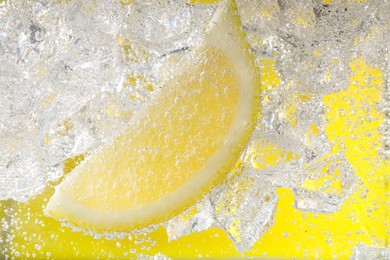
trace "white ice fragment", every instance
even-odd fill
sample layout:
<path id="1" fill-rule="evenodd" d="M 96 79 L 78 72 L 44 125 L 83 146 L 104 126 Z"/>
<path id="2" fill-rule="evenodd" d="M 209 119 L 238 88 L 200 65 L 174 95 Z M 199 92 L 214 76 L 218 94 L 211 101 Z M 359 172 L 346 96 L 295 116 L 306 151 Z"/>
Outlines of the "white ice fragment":
<path id="1" fill-rule="evenodd" d="M 166 229 L 168 237 L 168 241 L 178 240 L 179 238 L 190 234 L 194 232 L 200 232 L 206 230 L 214 224 L 214 220 L 210 203 L 207 197 L 205 199 L 189 209 L 177 216 L 167 221 L 164 225 Z"/>
<path id="2" fill-rule="evenodd" d="M 295 207 L 303 211 L 332 213 L 338 211 L 343 201 L 349 197 L 353 193 L 357 180 L 352 167 L 344 157 L 343 154 L 337 154 L 322 158 L 304 167 L 301 173 L 305 178 L 305 180 L 301 186 L 293 189 L 295 196 Z"/>
<path id="3" fill-rule="evenodd" d="M 303 101 L 296 98 L 297 96 L 306 94 L 297 90 L 290 91 L 277 90 L 268 94 L 271 100 L 263 105 L 262 118 L 258 129 L 256 130 L 261 138 L 269 140 L 270 142 L 295 154 L 298 155 L 308 162 L 326 154 L 330 149 L 324 128 L 325 124 L 325 109 L 320 97 L 313 98 L 308 101 Z M 313 133 L 313 127 L 319 133 Z M 295 107 L 295 111 L 291 113 L 292 107 Z"/>
<path id="4" fill-rule="evenodd" d="M 267 167 L 256 169 L 257 165 L 267 164 L 261 153 L 268 152 L 272 153 L 272 151 L 258 151 L 256 156 L 256 145 L 251 146 L 252 142 L 255 144 L 264 137 L 260 130 L 252 139 L 250 146 L 251 148 L 249 156 L 245 162 L 247 168 L 252 168 L 254 176 L 274 187 L 280 187 L 289 188 L 295 193 L 295 207 L 303 211 L 320 212 L 324 212 L 329 213 L 338 211 L 342 202 L 350 196 L 354 192 L 354 188 L 358 180 L 354 173 L 354 170 L 342 153 L 332 154 L 327 149 L 310 157 L 301 155 L 294 159 L 286 161 L 281 157 L 277 165 L 270 165 Z M 284 145 L 289 150 L 296 153 L 291 146 L 286 145 L 283 141 L 275 142 L 271 142 L 279 152 L 278 144 Z M 322 142 L 329 148 L 325 138 Z M 260 144 L 268 144 L 260 142 Z"/>
<path id="5" fill-rule="evenodd" d="M 53 181 L 59 179 L 62 175 L 64 171 L 64 164 L 65 163 L 61 162 L 49 168 L 47 175 L 48 181 Z"/>
<path id="6" fill-rule="evenodd" d="M 261 170 L 257 170 L 255 174 L 256 174 L 257 178 L 263 179 L 275 187 L 294 188 L 300 187 L 303 183 L 306 177 L 302 174 L 302 170 L 304 166 L 304 160 L 294 160 L 294 161 L 286 163 L 281 164 L 276 166 L 266 168 Z"/>
<path id="7" fill-rule="evenodd" d="M 129 10 L 129 14 L 127 17 L 127 26 L 123 32 L 141 45 L 143 50 L 152 55 L 162 56 L 181 49 L 191 47 L 194 43 L 200 39 L 207 21 L 212 16 L 212 10 L 209 5 L 193 5 L 183 4 L 183 1 L 168 2 L 160 1 L 153 5 L 149 2 L 141 1 L 134 1 Z M 133 29 L 138 27 L 138 31 Z"/>
<path id="8" fill-rule="evenodd" d="M 353 249 L 354 253 L 351 258 L 351 260 L 364 260 L 368 259 L 377 260 L 389 260 L 390 258 L 390 248 L 378 247 L 358 246 Z"/>
<path id="9" fill-rule="evenodd" d="M 141 260 L 167 260 L 172 259 L 168 257 L 161 253 L 157 253 L 157 254 L 152 256 L 144 254 L 137 254 L 136 259 Z"/>
<path id="10" fill-rule="evenodd" d="M 46 181 L 46 176 L 42 174 L 45 170 L 42 166 L 42 158 L 40 158 L 39 154 L 31 154 L 34 152 L 20 146 L 19 149 L 13 152 L 8 151 L 0 148 L 0 153 L 4 156 L 0 162 L 0 198 L 10 198 L 15 200 L 26 201 L 33 195 L 42 190 Z"/>
<path id="11" fill-rule="evenodd" d="M 333 42 L 326 42 L 322 43 L 319 43 L 314 46 L 303 51 L 298 51 L 285 60 L 280 60 L 278 64 L 279 68 L 285 73 L 284 81 L 295 88 L 305 92 L 320 94 L 327 94 L 339 91 L 345 89 L 349 86 L 349 63 L 352 56 L 351 52 L 343 51 L 346 47 Z"/>
<path id="12" fill-rule="evenodd" d="M 260 178 L 257 178 L 253 172 L 249 170 L 245 170 L 238 177 L 232 178 L 230 182 L 218 189 L 216 189 L 210 197 L 214 212 L 214 214 L 217 224 L 225 230 L 233 241 L 238 251 L 242 253 L 251 249 L 254 244 L 274 223 L 274 217 L 278 200 L 276 189 Z"/>

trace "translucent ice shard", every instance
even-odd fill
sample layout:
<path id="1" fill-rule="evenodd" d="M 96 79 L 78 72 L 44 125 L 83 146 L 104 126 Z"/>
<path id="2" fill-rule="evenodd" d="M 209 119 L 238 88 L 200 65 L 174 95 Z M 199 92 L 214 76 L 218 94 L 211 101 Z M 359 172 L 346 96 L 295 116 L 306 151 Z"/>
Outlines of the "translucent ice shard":
<path id="1" fill-rule="evenodd" d="M 299 154 L 300 149 L 294 150 L 284 143 L 278 146 L 279 142 L 270 142 L 260 135 L 251 141 L 246 152 L 245 161 L 247 167 L 252 168 L 256 177 L 269 185 L 273 187 L 282 187 L 289 188 L 295 193 L 295 207 L 303 211 L 320 212 L 325 212 L 329 213 L 338 211 L 341 204 L 354 190 L 357 180 L 353 169 L 342 153 L 334 154 L 328 152 L 311 157 L 307 157 L 307 153 Z"/>
<path id="2" fill-rule="evenodd" d="M 296 90 L 291 86 L 286 89 L 277 89 L 269 92 L 267 100 L 263 102 L 263 108 L 261 122 L 258 131 L 260 136 L 278 146 L 302 157 L 307 161 L 312 160 L 327 153 L 330 147 L 328 143 L 324 130 L 325 121 L 324 114 L 324 107 L 320 98 L 306 92 Z"/>
<path id="3" fill-rule="evenodd" d="M 176 240 L 176 239 L 194 232 L 200 232 L 206 230 L 214 224 L 214 218 L 212 212 L 212 207 L 207 196 L 203 201 L 197 204 L 179 215 L 171 219 L 164 224 L 166 228 L 168 236 L 168 241 Z"/>
<path id="4" fill-rule="evenodd" d="M 210 197 L 214 212 L 215 217 L 217 224 L 223 228 L 229 235 L 235 244 L 238 251 L 243 252 L 250 250 L 254 244 L 274 223 L 274 216 L 278 199 L 275 188 L 268 183 L 254 175 L 252 171 L 245 170 L 233 179 L 220 189 L 216 189 Z"/>
<path id="5" fill-rule="evenodd" d="M 183 0 L 177 1 L 149 1 L 135 0 L 129 5 L 125 14 L 125 24 L 120 30 L 119 35 L 123 42 L 124 50 L 124 60 L 129 70 L 145 74 L 152 78 L 157 82 L 164 80 L 171 75 L 173 70 L 178 69 L 175 64 L 179 56 L 198 44 L 202 37 L 207 21 L 211 18 L 215 5 L 192 5 Z M 169 66 L 162 61 L 169 60 Z"/>
<path id="6" fill-rule="evenodd" d="M 160 56 L 175 50 L 192 46 L 195 41 L 199 40 L 202 32 L 202 23 L 206 23 L 206 18 L 210 18 L 213 9 L 208 8 L 211 6 L 195 6 L 183 3 L 185 1 L 176 1 L 172 2 L 166 1 L 143 1 L 135 0 L 129 7 L 127 17 L 127 25 L 122 32 L 126 34 L 136 41 L 148 52 L 155 52 Z M 205 13 L 205 9 L 209 9 L 209 11 Z M 133 30 L 134 27 L 140 30 Z"/>
<path id="7" fill-rule="evenodd" d="M 152 256 L 144 254 L 137 254 L 136 259 L 141 260 L 167 260 L 172 259 L 166 256 L 161 253 L 157 253 L 157 254 Z"/>
<path id="8" fill-rule="evenodd" d="M 13 154 L 3 148 L 0 148 L 0 153 L 4 156 L 0 162 L 0 198 L 10 198 L 25 201 L 29 198 L 29 195 L 41 191 L 42 187 L 46 180 L 46 176 L 42 174 L 45 170 L 40 163 L 42 162 L 42 158 L 39 157 L 39 154 L 34 154 L 34 151 L 30 151 L 21 148 Z"/>
<path id="9" fill-rule="evenodd" d="M 287 84 L 292 84 L 294 88 L 303 91 L 319 94 L 325 94 L 339 91 L 348 87 L 349 83 L 348 79 L 349 73 L 349 64 L 351 56 L 351 52 L 345 51 L 346 47 L 335 42 L 319 42 L 314 45 L 306 48 L 303 50 L 294 52 L 286 59 L 280 59 L 278 63 L 279 68 L 285 74 L 285 80 Z"/>
<path id="10" fill-rule="evenodd" d="M 351 258 L 351 260 L 358 260 L 371 259 L 375 260 L 384 259 L 382 260 L 390 259 L 390 250 L 389 248 L 377 247 L 370 247 L 360 246 L 353 249 L 354 253 Z"/>
<path id="11" fill-rule="evenodd" d="M 385 58 L 389 48 L 388 44 L 390 40 L 390 18 L 386 21 L 384 16 L 380 17 L 379 15 L 377 22 L 376 20 L 365 34 L 361 34 L 356 40 L 355 52 L 357 53 L 357 56 L 363 57 L 368 63 L 373 64 L 377 66 L 382 67 L 385 62 Z M 387 7 L 385 2 L 384 4 L 384 9 L 390 11 L 390 5 L 387 1 Z"/>
<path id="12" fill-rule="evenodd" d="M 295 207 L 303 211 L 320 212 L 332 213 L 338 211 L 342 203 L 354 190 L 357 179 L 354 174 L 354 170 L 342 154 L 336 154 L 321 158 L 316 161 L 304 166 L 301 173 L 306 177 L 300 188 L 293 188 L 295 196 Z"/>
<path id="13" fill-rule="evenodd" d="M 294 160 L 294 161 L 275 166 L 268 167 L 257 171 L 256 172 L 257 177 L 265 180 L 275 187 L 280 187 L 291 188 L 300 187 L 305 179 L 305 175 L 301 173 L 304 164 L 302 160 Z"/>
<path id="14" fill-rule="evenodd" d="M 275 187 L 298 187 L 303 183 L 304 177 L 300 172 L 304 161 L 301 156 L 297 153 L 300 150 L 292 151 L 282 146 L 280 146 L 276 143 L 268 140 L 262 136 L 260 131 L 257 131 L 250 142 L 246 151 L 244 158 L 244 162 L 247 167 L 253 170 L 256 177 L 265 181 Z"/>

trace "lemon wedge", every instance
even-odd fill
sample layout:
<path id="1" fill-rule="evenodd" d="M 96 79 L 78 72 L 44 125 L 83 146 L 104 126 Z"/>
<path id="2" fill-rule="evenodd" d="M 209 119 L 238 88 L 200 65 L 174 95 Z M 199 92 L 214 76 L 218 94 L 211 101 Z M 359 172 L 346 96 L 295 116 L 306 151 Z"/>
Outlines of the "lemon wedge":
<path id="1" fill-rule="evenodd" d="M 164 85 L 163 90 L 154 97 L 131 121 L 128 128 L 111 143 L 91 155 L 68 175 L 64 179 L 57 187 L 46 208 L 48 215 L 67 222 L 74 226 L 96 232 L 122 232 L 160 222 L 181 212 L 195 202 L 229 172 L 249 140 L 254 124 L 259 105 L 259 79 L 252 55 L 248 52 L 248 48 L 234 1 L 223 1 L 216 11 L 203 41 L 182 63 L 182 71 Z"/>

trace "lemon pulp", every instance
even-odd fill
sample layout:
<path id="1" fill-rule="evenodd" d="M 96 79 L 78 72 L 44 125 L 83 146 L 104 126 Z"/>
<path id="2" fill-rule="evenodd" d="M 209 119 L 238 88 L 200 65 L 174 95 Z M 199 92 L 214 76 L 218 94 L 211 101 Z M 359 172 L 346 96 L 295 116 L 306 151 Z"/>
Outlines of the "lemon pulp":
<path id="1" fill-rule="evenodd" d="M 164 85 L 163 90 L 155 97 L 134 117 L 126 131 L 119 135 L 113 142 L 93 154 L 64 179 L 62 183 L 57 187 L 46 208 L 48 214 L 78 227 L 99 232 L 126 231 L 162 221 L 180 212 L 198 199 L 229 171 L 249 139 L 258 107 L 259 78 L 252 57 L 249 53 L 234 1 L 225 1 L 216 12 L 202 44 L 182 62 L 182 71 Z"/>

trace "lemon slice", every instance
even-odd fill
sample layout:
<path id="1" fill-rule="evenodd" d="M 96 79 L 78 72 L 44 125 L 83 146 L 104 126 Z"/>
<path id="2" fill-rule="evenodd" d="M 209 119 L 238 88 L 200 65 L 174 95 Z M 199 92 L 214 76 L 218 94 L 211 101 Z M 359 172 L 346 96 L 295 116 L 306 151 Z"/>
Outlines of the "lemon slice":
<path id="1" fill-rule="evenodd" d="M 63 180 L 48 203 L 46 211 L 50 216 L 63 220 L 77 227 L 97 232 L 122 232 L 160 222 L 181 212 L 210 190 L 213 185 L 224 177 L 232 167 L 249 140 L 257 113 L 260 85 L 253 58 L 249 53 L 248 48 L 234 1 L 224 1 L 217 10 L 202 44 L 183 61 L 183 70 L 165 85 L 162 91 L 149 102 L 130 123 L 128 128 L 110 144 L 91 155 Z"/>

